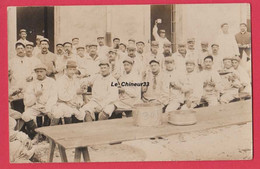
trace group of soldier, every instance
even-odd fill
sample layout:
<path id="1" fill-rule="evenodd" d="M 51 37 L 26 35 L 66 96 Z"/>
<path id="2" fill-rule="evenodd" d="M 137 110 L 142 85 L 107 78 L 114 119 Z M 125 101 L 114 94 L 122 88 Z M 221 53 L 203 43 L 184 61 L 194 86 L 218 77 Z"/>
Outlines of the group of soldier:
<path id="1" fill-rule="evenodd" d="M 172 54 L 172 44 L 166 37 L 165 30 L 158 30 L 157 24 L 154 25 L 153 32 L 155 40 L 150 43 L 149 47 L 150 51 L 145 52 L 146 42 L 141 40 L 129 39 L 127 43 L 120 42 L 120 38 L 114 38 L 112 47 L 105 46 L 105 36 L 99 35 L 96 42 L 81 45 L 79 38 L 74 38 L 70 41 L 56 44 L 56 53 L 49 52 L 50 41 L 45 37 L 37 35 L 35 44 L 26 40 L 27 33 L 25 29 L 20 30 L 20 38 L 15 45 L 17 55 L 10 58 L 9 63 L 9 97 L 22 96 L 25 108 L 21 116 L 26 125 L 27 131 L 32 140 L 36 134 L 35 130 L 36 126 L 35 118 L 40 115 L 47 115 L 50 119 L 50 125 L 57 125 L 62 117 L 65 124 L 72 123 L 72 116 L 76 116 L 73 122 L 88 122 L 108 119 L 116 109 L 133 109 L 136 103 L 157 103 L 161 104 L 166 113 L 179 109 L 190 109 L 198 107 L 203 99 L 210 106 L 228 103 L 238 97 L 241 92 L 251 95 L 251 84 L 250 75 L 240 63 L 243 57 L 250 58 L 251 38 L 244 23 L 240 24 L 240 32 L 235 36 L 228 34 L 228 24 L 224 22 L 221 26 L 223 33 L 216 43 L 212 43 L 210 47 L 208 42 L 201 42 L 201 49 L 195 49 L 196 39 L 190 38 L 185 42 L 178 43 L 176 52 Z M 91 91 L 91 96 L 86 100 L 84 96 Z"/>

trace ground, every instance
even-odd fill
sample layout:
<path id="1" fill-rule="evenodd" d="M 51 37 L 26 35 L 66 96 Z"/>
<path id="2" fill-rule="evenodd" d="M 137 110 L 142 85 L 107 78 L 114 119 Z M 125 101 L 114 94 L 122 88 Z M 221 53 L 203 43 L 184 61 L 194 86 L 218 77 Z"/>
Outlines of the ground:
<path id="1" fill-rule="evenodd" d="M 252 159 L 252 123 L 247 123 L 242 125 L 235 125 L 189 133 L 171 135 L 171 136 L 156 138 L 145 139 L 122 142 L 121 144 L 107 145 L 102 145 L 89 147 L 90 158 L 92 162 L 106 162 L 129 161 L 182 161 L 205 160 L 247 160 Z M 41 162 L 46 162 L 49 144 L 45 141 L 38 144 L 35 157 Z M 74 150 L 67 150 L 68 161 L 73 162 L 74 156 Z M 54 162 L 60 162 L 60 157 L 58 149 L 56 148 L 54 156 Z"/>

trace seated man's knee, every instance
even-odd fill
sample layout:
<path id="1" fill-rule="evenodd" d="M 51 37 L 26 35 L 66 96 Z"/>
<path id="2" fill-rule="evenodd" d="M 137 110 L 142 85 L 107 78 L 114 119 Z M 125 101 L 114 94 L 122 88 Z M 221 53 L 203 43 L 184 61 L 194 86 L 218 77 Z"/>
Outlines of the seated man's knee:
<path id="1" fill-rule="evenodd" d="M 107 114 L 103 111 L 99 113 L 98 120 L 107 120 L 109 117 L 109 115 Z"/>
<path id="2" fill-rule="evenodd" d="M 28 110 L 26 111 L 22 114 L 22 119 L 26 122 L 27 122 L 31 120 L 32 120 L 32 116 L 31 118 L 32 114 L 30 110 Z"/>

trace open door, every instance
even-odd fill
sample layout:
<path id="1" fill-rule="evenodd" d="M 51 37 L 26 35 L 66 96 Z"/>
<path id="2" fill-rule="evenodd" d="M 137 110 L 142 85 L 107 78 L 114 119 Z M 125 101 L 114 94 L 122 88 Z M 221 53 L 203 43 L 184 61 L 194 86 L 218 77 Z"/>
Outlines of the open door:
<path id="1" fill-rule="evenodd" d="M 50 47 L 49 50 L 53 52 L 54 52 L 54 7 L 17 7 L 17 33 L 18 31 L 17 38 L 18 41 L 19 37 L 19 33 L 20 29 L 26 29 L 27 31 L 27 40 L 35 43 L 36 35 L 41 35 L 49 39 L 50 43 Z"/>

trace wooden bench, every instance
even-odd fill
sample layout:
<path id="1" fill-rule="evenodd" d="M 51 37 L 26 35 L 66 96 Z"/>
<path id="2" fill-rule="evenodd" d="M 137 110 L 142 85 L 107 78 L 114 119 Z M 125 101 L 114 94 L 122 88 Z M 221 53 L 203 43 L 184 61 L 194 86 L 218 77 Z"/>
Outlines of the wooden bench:
<path id="1" fill-rule="evenodd" d="M 36 129 L 37 132 L 46 136 L 50 141 L 50 149 L 47 160 L 49 162 L 53 162 L 54 151 L 56 146 L 58 146 L 62 162 L 68 162 L 66 154 L 66 149 L 75 149 L 74 162 L 80 162 L 82 153 L 84 162 L 90 162 L 90 156 L 87 147 L 96 145 L 109 144 L 126 141 L 140 139 L 159 137 L 189 132 L 199 131 L 214 128 L 232 125 L 243 124 L 252 121 L 252 100 L 247 100 L 245 101 L 236 102 L 228 104 L 201 108 L 196 109 L 197 119 L 198 120 L 197 124 L 190 126 L 176 126 L 172 125 L 167 122 L 167 116 L 163 116 L 163 125 L 159 127 L 138 127 L 133 125 L 133 118 L 116 119 L 110 120 L 91 122 L 73 124 L 44 127 Z"/>

